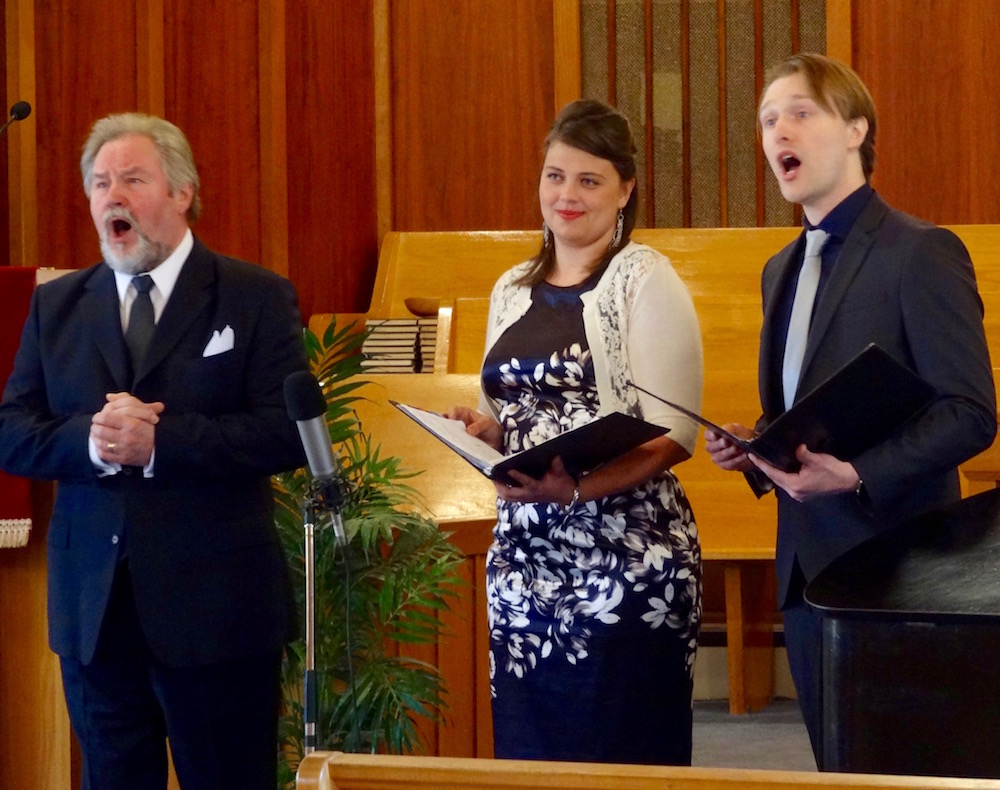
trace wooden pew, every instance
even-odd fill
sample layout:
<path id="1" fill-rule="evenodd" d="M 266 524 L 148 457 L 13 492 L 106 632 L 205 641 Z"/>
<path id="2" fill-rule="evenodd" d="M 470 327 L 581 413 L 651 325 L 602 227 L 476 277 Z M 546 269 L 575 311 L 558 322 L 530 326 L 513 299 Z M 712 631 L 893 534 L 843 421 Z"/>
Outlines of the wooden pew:
<path id="1" fill-rule="evenodd" d="M 718 228 L 710 229 L 636 229 L 633 238 L 666 253 L 693 295 L 701 324 L 705 353 L 705 387 L 703 412 L 721 419 L 753 420 L 757 416 L 756 357 L 760 320 L 759 277 L 764 260 L 800 232 L 797 228 Z M 382 318 L 439 315 L 435 371 L 476 373 L 482 353 L 488 293 L 499 273 L 536 252 L 541 237 L 538 231 L 481 231 L 432 233 L 388 233 L 383 243 L 369 316 Z M 1000 225 L 958 225 L 949 227 L 963 239 L 974 261 L 984 306 L 987 337 L 994 361 L 1000 360 Z M 712 494 L 696 513 L 710 544 L 717 529 L 723 529 L 716 549 L 741 554 L 760 547 L 761 529 L 770 513 L 752 514 L 735 529 L 716 523 L 719 512 L 732 512 L 725 495 L 719 499 Z M 963 467 L 963 491 L 968 494 L 996 485 L 1000 477 L 1000 448 L 992 449 Z M 680 468 L 697 489 L 703 476 L 690 466 Z M 708 488 L 715 493 L 718 480 L 708 477 Z M 330 317 L 316 317 L 320 325 Z"/>
<path id="2" fill-rule="evenodd" d="M 749 770 L 669 767 L 583 763 L 392 756 L 315 752 L 305 758 L 299 768 L 296 786 L 298 790 L 494 790 L 549 790 L 556 787 L 579 790 L 766 790 L 1000 790 L 1000 781 L 993 780 Z"/>
<path id="3" fill-rule="evenodd" d="M 704 414 L 714 419 L 752 424 L 759 413 L 756 362 L 761 315 L 759 281 L 764 260 L 798 234 L 798 228 L 637 229 L 634 238 L 666 253 L 691 292 L 699 316 L 705 356 Z M 721 567 L 731 712 L 740 713 L 765 705 L 772 695 L 773 626 L 775 621 L 772 562 L 774 554 L 776 508 L 773 496 L 757 501 L 739 476 L 717 470 L 702 451 L 676 469 L 691 500 L 700 532 L 707 573 Z M 501 272 L 536 252 L 541 237 L 537 231 L 485 231 L 444 233 L 389 233 L 384 240 L 368 318 L 384 318 L 438 315 L 435 373 L 476 374 L 484 343 L 489 290 Z M 972 253 L 986 310 L 987 334 L 994 360 L 1000 359 L 1000 225 L 954 226 Z M 991 450 L 963 466 L 963 489 L 968 495 L 1000 481 L 1000 448 Z M 417 450 L 410 463 L 416 468 L 429 468 Z M 315 315 L 313 327 L 320 330 L 330 318 Z M 447 391 L 449 379 L 442 379 L 433 389 Z M 433 507 L 448 509 L 448 504 L 429 497 Z M 405 398 L 408 402 L 424 406 L 417 396 Z M 442 397 L 442 407 L 458 401 Z M 492 518 L 484 512 L 483 524 Z"/>

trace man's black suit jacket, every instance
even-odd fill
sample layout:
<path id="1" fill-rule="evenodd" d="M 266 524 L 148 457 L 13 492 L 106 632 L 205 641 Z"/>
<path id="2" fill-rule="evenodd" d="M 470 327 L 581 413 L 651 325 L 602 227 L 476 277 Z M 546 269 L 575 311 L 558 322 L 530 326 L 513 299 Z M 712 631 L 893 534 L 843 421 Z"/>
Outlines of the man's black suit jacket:
<path id="1" fill-rule="evenodd" d="M 274 526 L 269 475 L 304 463 L 300 440 L 283 402 L 283 381 L 289 373 L 306 368 L 296 296 L 291 283 L 265 269 L 218 255 L 196 241 L 155 330 L 144 364 L 131 378 L 113 273 L 104 263 L 37 287 L 0 410 L 0 467 L 16 474 L 58 482 L 48 540 L 50 645 L 56 653 L 88 663 L 92 659 L 120 552 L 126 551 L 136 606 L 144 632 L 155 656 L 171 666 L 193 666 L 275 651 L 291 636 L 295 620 L 287 568 Z M 146 402 L 162 401 L 166 407 L 155 430 L 154 477 L 145 480 L 140 469 L 99 478 L 87 453 L 91 417 L 104 406 L 106 392 L 128 391 Z M 212 336 L 230 326 L 234 345 L 222 353 L 203 356 Z"/>
<path id="2" fill-rule="evenodd" d="M 865 483 L 865 498 L 849 493 L 798 503 L 779 490 L 777 557 L 779 605 L 785 605 L 795 558 L 808 582 L 837 557 L 882 530 L 960 497 L 957 465 L 991 445 L 996 431 L 996 404 L 991 365 L 982 322 L 983 309 L 968 251 L 955 234 L 890 208 L 874 193 L 846 238 L 815 311 L 809 333 L 797 398 L 812 390 L 873 341 L 932 384 L 943 395 L 923 415 L 883 443 L 850 460 Z M 802 260 L 802 237 L 768 260 L 762 276 L 764 314 L 759 359 L 759 390 L 764 413 L 761 426 L 772 421 L 784 411 L 781 381 L 783 327 L 776 327 L 776 309 L 782 289 L 790 286 Z"/>

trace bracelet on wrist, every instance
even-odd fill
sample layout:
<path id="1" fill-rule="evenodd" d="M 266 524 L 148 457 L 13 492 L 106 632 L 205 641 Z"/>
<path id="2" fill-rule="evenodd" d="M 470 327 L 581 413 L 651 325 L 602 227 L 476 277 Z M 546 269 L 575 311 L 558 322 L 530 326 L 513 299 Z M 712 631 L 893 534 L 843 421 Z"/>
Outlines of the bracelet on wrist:
<path id="1" fill-rule="evenodd" d="M 561 507 L 561 509 L 564 514 L 571 512 L 578 502 L 579 501 L 580 493 L 579 485 L 575 485 L 572 497 L 569 503 Z"/>

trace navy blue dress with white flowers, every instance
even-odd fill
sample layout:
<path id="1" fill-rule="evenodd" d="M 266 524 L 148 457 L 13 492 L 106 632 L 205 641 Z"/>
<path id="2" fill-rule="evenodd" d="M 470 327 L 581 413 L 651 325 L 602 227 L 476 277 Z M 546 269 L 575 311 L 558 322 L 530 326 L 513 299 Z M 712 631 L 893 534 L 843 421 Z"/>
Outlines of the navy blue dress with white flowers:
<path id="1" fill-rule="evenodd" d="M 690 765 L 692 678 L 701 607 L 701 563 L 697 532 L 690 506 L 676 478 L 668 471 L 629 491 L 579 504 L 566 515 L 558 505 L 498 502 L 498 521 L 487 559 L 488 618 L 490 633 L 490 671 L 496 757 Z M 580 294 L 596 285 L 597 275 L 578 287 L 558 288 L 544 283 L 534 288 L 530 310 L 501 336 L 488 354 L 483 369 L 484 391 L 501 407 L 499 415 L 506 452 L 522 450 L 592 419 L 599 407 L 594 369 L 584 330 Z"/>

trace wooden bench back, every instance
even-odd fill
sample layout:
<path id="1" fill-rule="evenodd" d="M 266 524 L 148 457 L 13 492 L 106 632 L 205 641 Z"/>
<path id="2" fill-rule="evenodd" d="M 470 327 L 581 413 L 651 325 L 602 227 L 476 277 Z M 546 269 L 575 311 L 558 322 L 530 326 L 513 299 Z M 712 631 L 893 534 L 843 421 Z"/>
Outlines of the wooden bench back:
<path id="1" fill-rule="evenodd" d="M 369 315 L 380 317 L 405 317 L 436 314 L 439 306 L 464 297 L 487 297 L 499 274 L 519 262 L 528 259 L 537 252 L 541 239 L 539 231 L 478 231 L 474 232 L 391 232 L 384 238 Z M 637 229 L 632 236 L 638 242 L 649 244 L 669 257 L 694 294 L 718 295 L 717 284 L 726 285 L 729 267 L 745 270 L 755 278 L 754 292 L 758 290 L 760 270 L 764 260 L 798 234 L 797 228 L 727 228 L 723 229 Z"/>
<path id="2" fill-rule="evenodd" d="M 460 368 L 450 372 L 475 372 L 465 369 L 468 353 L 474 349 L 477 362 L 483 347 L 478 333 L 483 304 L 499 274 L 535 253 L 541 240 L 539 231 L 481 231 L 477 232 L 388 233 L 383 244 L 369 315 L 383 318 L 438 314 L 439 308 L 456 306 L 456 321 L 464 311 L 475 315 L 455 338 L 462 347 Z M 742 347 L 749 339 L 755 350 L 760 321 L 759 274 L 766 259 L 796 236 L 799 228 L 716 228 L 708 229 L 636 229 L 633 238 L 666 254 L 695 298 L 707 348 L 737 342 Z M 1000 225 L 950 226 L 966 244 L 974 262 L 986 310 L 987 334 L 994 357 L 1000 357 Z"/>
<path id="3" fill-rule="evenodd" d="M 757 357 L 761 321 L 760 272 L 765 260 L 797 235 L 799 228 L 729 228 L 721 229 L 636 229 L 634 238 L 666 254 L 692 294 L 701 326 L 705 363 L 705 379 L 702 412 L 711 419 L 752 424 L 758 416 Z M 396 318 L 438 314 L 438 371 L 463 374 L 477 373 L 484 347 L 488 294 L 500 273 L 537 251 L 541 234 L 536 231 L 483 231 L 443 233 L 389 233 L 384 240 L 369 318 Z M 717 470 L 704 453 L 699 451 L 676 470 L 694 506 L 706 559 L 753 559 L 774 556 L 775 498 L 756 501 L 740 476 Z M 986 312 L 987 336 L 994 359 L 1000 359 L 1000 225 L 970 225 L 951 228 L 965 241 L 975 265 Z M 1000 465 L 991 452 L 969 464 L 987 479 Z M 430 502 L 444 513 L 452 509 L 446 503 Z M 413 458 L 415 468 L 427 468 L 423 458 Z"/>

